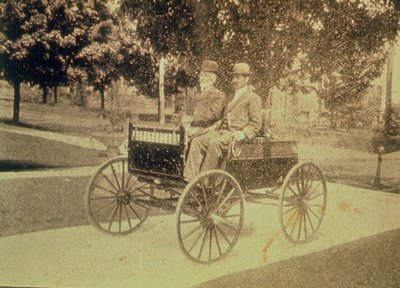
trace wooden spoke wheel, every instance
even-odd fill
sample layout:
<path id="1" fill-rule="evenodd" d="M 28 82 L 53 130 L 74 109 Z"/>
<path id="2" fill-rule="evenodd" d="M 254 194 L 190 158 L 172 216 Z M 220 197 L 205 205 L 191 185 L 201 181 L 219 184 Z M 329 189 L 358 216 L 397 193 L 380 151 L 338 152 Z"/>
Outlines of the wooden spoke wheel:
<path id="1" fill-rule="evenodd" d="M 128 160 L 126 156 L 121 156 L 105 163 L 98 169 L 89 182 L 85 197 L 85 204 L 88 217 L 93 225 L 98 229 L 103 232 L 114 235 L 121 235 L 130 233 L 136 229 L 147 219 L 150 208 L 147 204 L 154 192 L 151 184 L 142 181 L 138 178 L 128 172 Z"/>
<path id="2" fill-rule="evenodd" d="M 281 189 L 281 193 L 279 201 L 279 216 L 281 227 L 287 239 L 292 243 L 298 244 L 307 242 L 316 234 L 319 229 L 326 211 L 327 199 L 327 188 L 325 178 L 320 168 L 314 164 L 310 162 L 298 164 L 291 169 L 285 179 Z"/>
<path id="3" fill-rule="evenodd" d="M 243 224 L 244 204 L 244 198 L 240 187 L 236 180 L 229 174 L 221 170 L 210 170 L 200 174 L 189 182 L 182 193 L 178 202 L 176 214 L 177 218 L 177 237 L 180 247 L 186 256 L 195 262 L 206 263 L 214 262 L 221 259 L 231 251 L 238 239 Z"/>

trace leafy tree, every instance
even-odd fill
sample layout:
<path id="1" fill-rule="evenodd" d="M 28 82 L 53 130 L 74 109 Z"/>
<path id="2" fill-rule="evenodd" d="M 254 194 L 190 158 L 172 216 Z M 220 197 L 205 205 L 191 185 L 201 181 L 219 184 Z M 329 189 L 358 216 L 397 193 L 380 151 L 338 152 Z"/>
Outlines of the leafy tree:
<path id="1" fill-rule="evenodd" d="M 3 78 L 13 85 L 14 91 L 13 117 L 12 121 L 15 125 L 19 122 L 20 90 L 20 84 L 26 79 L 30 65 L 29 64 L 30 57 L 29 53 L 29 49 L 32 45 L 33 39 L 29 36 L 28 32 L 33 32 L 38 29 L 36 23 L 31 23 L 31 25 L 24 25 L 29 21 L 32 16 L 27 13 L 32 9 L 35 4 L 29 3 L 19 0 L 21 1 L 6 1 L 1 3 L 0 10 L 0 71 Z"/>
<path id="2" fill-rule="evenodd" d="M 251 65 L 255 73 L 255 85 L 265 98 L 270 88 L 279 85 L 280 80 L 288 75 L 299 52 L 306 54 L 305 64 L 302 68 L 305 75 L 309 75 L 312 81 L 317 81 L 324 75 L 328 76 L 335 72 L 341 75 L 343 83 L 341 91 L 332 91 L 323 95 L 337 104 L 344 99 L 350 99 L 355 97 L 368 87 L 368 83 L 380 73 L 384 60 L 378 57 L 385 42 L 394 39 L 398 28 L 399 11 L 395 7 L 396 1 L 365 1 L 361 0 L 341 1 L 264 0 L 260 1 L 245 0 L 165 1 L 142 1 L 124 0 L 123 5 L 138 22 L 138 27 L 142 40 L 151 42 L 156 52 L 175 53 L 190 59 L 193 64 L 187 66 L 197 68 L 201 58 L 214 58 L 222 65 L 222 85 L 228 88 L 230 68 L 234 61 L 245 61 Z M 372 64 L 369 60 L 372 56 L 376 60 Z M 332 94 L 338 94 L 338 99 Z"/>
<path id="3" fill-rule="evenodd" d="M 34 84 L 38 84 L 43 91 L 43 103 L 47 103 L 48 88 L 51 87 L 55 90 L 54 99 L 57 103 L 57 96 L 56 92 L 59 85 L 67 83 L 67 59 L 71 56 L 68 47 L 75 45 L 75 38 L 68 33 L 69 28 L 67 24 L 68 19 L 65 4 L 57 2 L 46 3 L 42 1 L 35 2 L 38 6 L 37 10 L 31 12 L 36 14 L 36 18 L 41 19 L 41 27 L 32 36 L 34 40 L 34 44 L 29 48 L 31 70 L 29 75 L 28 80 Z"/>
<path id="4" fill-rule="evenodd" d="M 45 96 L 48 87 L 56 88 L 60 85 L 65 84 L 69 81 L 74 81 L 84 78 L 84 72 L 80 69 L 78 56 L 82 50 L 94 41 L 104 41 L 99 38 L 103 35 L 101 29 L 110 29 L 105 25 L 114 23 L 107 22 L 110 17 L 106 0 L 87 1 L 83 0 L 64 0 L 54 1 L 40 0 L 36 1 L 24 0 L 6 0 L 0 3 L 0 69 L 3 78 L 14 85 L 14 108 L 13 121 L 18 123 L 19 117 L 20 90 L 20 82 L 27 81 L 39 85 L 44 91 Z M 96 38 L 93 34 L 93 29 L 101 34 Z M 86 53 L 91 50 L 87 48 Z"/>
<path id="5" fill-rule="evenodd" d="M 92 44 L 84 48 L 79 54 L 76 62 L 78 66 L 84 68 L 88 82 L 100 93 L 101 99 L 101 109 L 103 110 L 105 105 L 104 96 L 106 88 L 115 80 L 122 77 L 139 86 L 140 90 L 149 96 L 155 92 L 156 84 L 156 60 L 149 47 L 139 45 L 140 41 L 134 23 L 123 17 L 118 18 L 112 13 L 107 5 L 96 8 L 96 12 L 102 20 L 91 31 L 90 37 Z"/>
<path id="6" fill-rule="evenodd" d="M 107 5 L 107 1 L 98 1 L 96 7 L 93 7 L 93 11 L 100 20 L 94 25 L 90 31 L 89 38 L 91 40 L 91 44 L 82 49 L 78 55 L 77 54 L 76 64 L 84 69 L 87 75 L 87 80 L 94 88 L 96 90 L 100 92 L 101 108 L 103 111 L 105 107 L 105 91 L 112 81 L 118 78 L 119 76 L 118 64 L 123 60 L 123 56 L 119 53 L 120 48 L 120 44 L 118 36 L 118 27 L 116 24 L 116 20 L 113 16 Z"/>

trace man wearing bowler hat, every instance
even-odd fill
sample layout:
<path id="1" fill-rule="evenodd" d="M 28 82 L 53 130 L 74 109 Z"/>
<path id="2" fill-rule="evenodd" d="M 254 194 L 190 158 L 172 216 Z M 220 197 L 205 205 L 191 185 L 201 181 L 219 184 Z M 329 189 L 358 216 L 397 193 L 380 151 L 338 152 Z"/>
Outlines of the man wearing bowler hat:
<path id="1" fill-rule="evenodd" d="M 227 104 L 222 118 L 207 129 L 209 132 L 192 140 L 191 145 L 185 166 L 184 177 L 189 180 L 193 178 L 202 171 L 218 168 L 221 160 L 227 150 L 229 145 L 233 139 L 240 141 L 240 140 L 253 138 L 260 131 L 262 122 L 261 99 L 249 86 L 249 79 L 251 74 L 249 65 L 246 63 L 236 63 L 233 68 L 232 85 L 235 91 L 233 99 Z"/>
<path id="2" fill-rule="evenodd" d="M 225 93 L 217 89 L 215 85 L 217 78 L 218 66 L 217 62 L 210 60 L 204 60 L 202 64 L 199 77 L 200 91 L 199 96 L 192 100 L 192 107 L 188 107 L 189 113 L 190 115 L 182 116 L 182 124 L 192 124 L 189 130 L 189 134 L 199 134 L 205 128 L 210 126 L 222 117 L 223 110 L 226 103 L 226 98 Z"/>

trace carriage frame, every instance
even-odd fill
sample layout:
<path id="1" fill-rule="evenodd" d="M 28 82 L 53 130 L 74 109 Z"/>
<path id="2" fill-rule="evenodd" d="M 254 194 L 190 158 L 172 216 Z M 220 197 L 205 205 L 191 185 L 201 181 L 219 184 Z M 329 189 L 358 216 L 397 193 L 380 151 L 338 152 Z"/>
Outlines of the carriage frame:
<path id="1" fill-rule="evenodd" d="M 175 211 L 177 238 L 180 248 L 189 259 L 201 263 L 209 263 L 217 261 L 228 255 L 238 240 L 243 224 L 245 202 L 262 203 L 263 199 L 275 200 L 278 210 L 278 219 L 283 233 L 290 242 L 296 244 L 306 243 L 315 236 L 320 227 L 326 211 L 327 201 L 327 187 L 324 175 L 320 168 L 312 162 L 298 163 L 297 143 L 293 141 L 281 141 L 269 139 L 263 135 L 259 135 L 252 140 L 239 143 L 232 142 L 226 154 L 221 157 L 221 169 L 204 171 L 188 182 L 183 176 L 186 156 L 190 148 L 190 140 L 187 133 L 183 127 L 155 127 L 140 125 L 134 125 L 130 123 L 128 128 L 128 155 L 115 158 L 100 166 L 89 182 L 85 197 L 86 210 L 91 223 L 100 231 L 113 235 L 122 235 L 131 233 L 141 226 L 151 213 L 150 209 L 155 207 L 168 211 Z"/>

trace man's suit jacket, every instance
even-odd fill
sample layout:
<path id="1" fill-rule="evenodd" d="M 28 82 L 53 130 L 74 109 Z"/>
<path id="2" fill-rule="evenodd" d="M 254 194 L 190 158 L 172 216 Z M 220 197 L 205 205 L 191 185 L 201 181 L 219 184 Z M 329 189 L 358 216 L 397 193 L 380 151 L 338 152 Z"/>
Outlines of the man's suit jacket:
<path id="1" fill-rule="evenodd" d="M 220 127 L 224 120 L 226 119 L 226 122 L 230 131 L 243 131 L 246 136 L 246 138 L 251 139 L 260 131 L 262 123 L 261 98 L 255 93 L 251 90 L 247 90 L 244 94 L 239 97 L 235 102 L 232 101 L 228 102 L 224 112 L 224 115 L 221 120 L 216 123 L 216 127 Z"/>
<path id="2" fill-rule="evenodd" d="M 220 119 L 223 115 L 223 110 L 226 103 L 226 98 L 225 93 L 221 91 L 214 87 L 213 87 L 200 94 L 195 103 L 194 102 L 193 119 L 191 125 L 197 127 L 207 127 L 211 125 Z"/>

